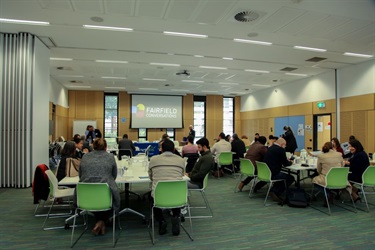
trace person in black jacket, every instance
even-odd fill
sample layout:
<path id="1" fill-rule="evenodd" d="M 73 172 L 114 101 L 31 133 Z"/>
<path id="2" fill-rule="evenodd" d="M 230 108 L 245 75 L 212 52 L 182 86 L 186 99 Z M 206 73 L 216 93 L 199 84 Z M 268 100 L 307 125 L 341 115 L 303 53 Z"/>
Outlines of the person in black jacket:
<path id="1" fill-rule="evenodd" d="M 350 167 L 350 172 L 348 176 L 348 180 L 351 181 L 355 182 L 362 183 L 362 176 L 364 172 L 369 166 L 370 165 L 369 158 L 362 145 L 358 140 L 354 139 L 349 142 L 349 147 L 351 154 L 352 152 L 352 157 L 346 161 L 343 161 L 345 165 Z M 352 184 L 352 196 L 354 201 L 360 200 L 358 193 L 359 190 L 354 186 Z"/>
<path id="2" fill-rule="evenodd" d="M 244 142 L 240 139 L 236 133 L 234 133 L 232 137 L 231 147 L 233 148 L 230 150 L 236 154 L 233 154 L 233 164 L 235 165 L 236 171 L 236 172 L 239 170 L 240 164 L 239 158 L 244 158 L 244 154 L 246 153 L 246 147 Z"/>
<path id="3" fill-rule="evenodd" d="M 290 126 L 284 126 L 284 128 L 283 128 L 285 132 L 282 136 L 285 140 L 286 142 L 286 146 L 285 150 L 286 152 L 290 152 L 291 154 L 295 154 L 294 153 L 298 146 L 297 145 L 296 139 L 294 134 Z"/>
<path id="4" fill-rule="evenodd" d="M 292 165 L 292 161 L 288 160 L 285 153 L 285 149 L 287 145 L 285 139 L 279 138 L 272 146 L 268 148 L 267 152 L 264 158 L 264 162 L 267 164 L 271 171 L 272 179 L 285 179 L 286 187 L 288 187 L 295 181 L 293 176 L 280 171 L 284 165 L 284 167 Z M 280 181 L 281 182 L 275 182 L 270 191 L 270 195 L 274 201 L 281 202 L 284 200 L 279 196 L 285 191 L 285 187 L 284 183 Z"/>

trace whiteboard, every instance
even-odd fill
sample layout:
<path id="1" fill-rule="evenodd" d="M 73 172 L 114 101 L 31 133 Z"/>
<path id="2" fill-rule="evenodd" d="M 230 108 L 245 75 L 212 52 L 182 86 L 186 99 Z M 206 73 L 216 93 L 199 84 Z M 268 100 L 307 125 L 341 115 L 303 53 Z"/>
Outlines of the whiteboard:
<path id="1" fill-rule="evenodd" d="M 96 120 L 74 120 L 73 123 L 73 133 L 72 138 L 75 134 L 84 135 L 87 127 L 87 125 L 91 125 L 95 127 L 93 128 L 96 128 Z"/>

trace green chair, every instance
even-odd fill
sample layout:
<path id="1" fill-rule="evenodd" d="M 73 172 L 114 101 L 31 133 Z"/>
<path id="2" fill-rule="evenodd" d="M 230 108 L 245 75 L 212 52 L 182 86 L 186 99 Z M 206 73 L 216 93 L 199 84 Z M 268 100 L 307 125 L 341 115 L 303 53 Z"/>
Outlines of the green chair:
<path id="1" fill-rule="evenodd" d="M 321 186 L 324 190 L 325 199 L 327 203 L 328 210 L 328 214 L 331 215 L 330 203 L 328 198 L 327 189 L 330 190 L 340 190 L 345 189 L 348 185 L 348 178 L 349 168 L 347 167 L 334 167 L 330 169 L 325 177 L 325 181 L 326 185 L 319 184 L 315 183 L 313 183 L 311 197 L 313 197 L 314 185 Z M 355 204 L 351 195 L 350 195 L 352 203 L 355 209 L 357 209 L 356 208 Z"/>
<path id="2" fill-rule="evenodd" d="M 253 177 L 253 178 L 249 193 L 249 197 L 251 197 L 253 187 L 256 181 L 255 168 L 252 162 L 248 159 L 244 158 L 240 158 L 240 177 L 238 182 L 235 187 L 234 192 L 236 192 L 237 188 L 241 181 L 243 177 Z"/>
<path id="3" fill-rule="evenodd" d="M 362 183 L 359 183 L 351 181 L 354 184 L 359 185 L 361 190 L 361 194 L 363 195 L 367 208 L 367 212 L 369 212 L 369 208 L 365 190 L 363 189 L 366 187 L 372 187 L 372 188 L 375 192 L 375 166 L 369 166 L 365 171 L 362 176 Z"/>
<path id="4" fill-rule="evenodd" d="M 50 197 L 52 197 L 52 204 L 50 205 L 48 213 L 45 218 L 43 225 L 43 229 L 46 230 L 57 229 L 61 229 L 66 228 L 63 226 L 46 228 L 45 226 L 48 219 L 50 218 L 67 217 L 71 214 L 72 210 L 70 204 L 70 199 L 73 198 L 74 194 L 74 188 L 70 188 L 64 187 L 59 188 L 57 179 L 53 172 L 50 170 L 46 170 L 45 172 L 47 176 L 49 181 L 50 191 Z M 61 199 L 63 198 L 68 198 L 69 200 L 69 204 L 70 212 L 68 213 L 51 214 L 51 212 L 57 199 Z"/>
<path id="5" fill-rule="evenodd" d="M 275 182 L 280 182 L 280 181 L 284 182 L 285 188 L 286 190 L 286 183 L 284 179 L 279 179 L 273 180 L 271 171 L 266 163 L 262 162 L 256 161 L 257 169 L 257 178 L 259 181 L 263 181 L 267 183 L 269 187 L 264 201 L 264 206 L 266 206 L 266 204 L 268 197 L 270 191 L 272 187 Z"/>
<path id="6" fill-rule="evenodd" d="M 112 209 L 112 194 L 110 189 L 107 183 L 81 183 L 77 183 L 76 189 L 77 195 L 77 207 L 75 213 L 71 237 L 71 247 L 73 247 L 87 230 L 88 228 L 88 212 L 97 212 L 108 211 Z M 83 215 L 84 220 L 85 224 L 85 228 L 76 241 L 73 242 L 73 238 L 76 225 L 76 219 L 79 215 Z M 116 215 L 113 209 L 112 223 L 113 233 L 112 239 L 113 243 L 113 247 L 115 247 L 117 241 L 115 235 L 115 229 Z M 121 230 L 120 220 L 118 221 L 120 230 Z M 78 210 L 81 210 L 80 214 Z"/>
<path id="7" fill-rule="evenodd" d="M 205 203 L 205 206 L 203 207 L 190 207 L 190 209 L 207 209 L 207 207 L 209 211 L 209 215 L 193 216 L 188 216 L 184 218 L 212 218 L 213 216 L 212 210 L 207 199 L 206 194 L 205 196 L 205 191 L 207 187 L 208 181 L 208 175 L 210 174 L 206 174 L 206 175 L 203 182 L 203 187 L 200 189 L 189 189 L 189 191 L 190 193 L 195 191 L 200 192 L 202 196 Z M 190 200 L 189 203 L 190 205 Z"/>
<path id="8" fill-rule="evenodd" d="M 191 217 L 190 211 L 190 207 L 187 201 L 187 185 L 186 180 L 177 180 L 173 181 L 168 180 L 164 181 L 158 181 L 155 188 L 154 193 L 154 203 L 151 209 L 151 213 L 152 217 L 151 216 L 152 226 L 152 232 L 150 234 L 153 245 L 155 240 L 154 231 L 155 222 L 154 213 L 154 208 L 166 209 L 179 208 L 187 207 L 188 213 Z M 192 237 L 185 228 L 182 224 L 180 224 L 183 229 L 192 241 L 194 241 Z M 192 222 L 190 217 L 191 234 L 193 233 Z"/>
<path id="9" fill-rule="evenodd" d="M 233 163 L 233 153 L 231 152 L 221 152 L 218 157 L 218 163 L 217 161 L 218 167 L 219 170 L 222 166 L 232 166 L 232 169 L 227 169 L 229 170 L 233 173 L 235 173 L 235 169 Z M 218 178 L 220 178 L 220 174 L 218 174 Z"/>

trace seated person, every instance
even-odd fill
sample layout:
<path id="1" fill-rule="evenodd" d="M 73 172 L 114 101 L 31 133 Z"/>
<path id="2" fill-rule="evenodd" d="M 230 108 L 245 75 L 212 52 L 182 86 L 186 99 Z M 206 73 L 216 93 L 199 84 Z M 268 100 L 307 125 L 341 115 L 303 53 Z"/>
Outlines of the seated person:
<path id="1" fill-rule="evenodd" d="M 322 146 L 322 151 L 323 153 L 318 155 L 317 166 L 317 172 L 319 175 L 313 178 L 312 182 L 315 183 L 322 185 L 326 185 L 325 180 L 326 175 L 332 167 L 344 166 L 343 165 L 343 161 L 342 154 L 333 150 L 333 146 L 331 142 L 327 142 Z M 328 199 L 331 201 L 333 198 L 332 194 L 328 193 Z M 325 200 L 323 206 L 327 207 L 326 200 Z"/>
<path id="2" fill-rule="evenodd" d="M 247 136 L 246 135 L 242 135 L 241 140 L 245 143 L 245 147 L 249 147 L 250 146 L 250 142 Z"/>
<path id="3" fill-rule="evenodd" d="M 204 179 L 207 174 L 211 169 L 214 163 L 214 162 L 209 146 L 209 141 L 204 137 L 200 139 L 195 143 L 198 145 L 198 149 L 201 155 L 190 173 L 185 173 L 186 176 L 190 177 L 190 181 L 188 183 L 188 188 L 191 189 L 199 189 L 203 188 L 203 183 Z"/>
<path id="4" fill-rule="evenodd" d="M 161 180 L 180 180 L 183 178 L 185 170 L 185 160 L 172 152 L 175 150 L 174 144 L 171 140 L 165 139 L 161 144 L 161 148 L 162 154 L 151 157 L 148 170 L 149 176 L 152 181 L 152 188 L 151 197 L 154 197 L 154 192 L 157 182 Z M 159 234 L 162 235 L 167 232 L 167 223 L 164 218 L 162 210 L 158 208 L 154 208 L 155 219 L 159 224 Z M 172 227 L 172 231 L 173 235 L 179 235 L 180 231 L 179 224 L 180 226 L 180 207 L 172 209 L 173 216 L 171 219 Z"/>
<path id="5" fill-rule="evenodd" d="M 343 150 L 339 141 L 336 137 L 334 137 L 331 139 L 332 147 L 333 145 L 333 150 L 338 152 L 342 154 L 343 158 L 344 156 L 344 150 Z"/>
<path id="6" fill-rule="evenodd" d="M 132 140 L 128 139 L 128 135 L 126 134 L 124 134 L 122 139 L 123 140 L 119 141 L 118 146 L 119 152 L 118 157 L 120 161 L 123 155 L 127 155 L 130 157 L 132 156 L 135 150 L 135 147 Z M 128 150 L 130 151 L 127 151 Z"/>
<path id="7" fill-rule="evenodd" d="M 105 139 L 100 138 L 94 141 L 93 146 L 94 150 L 91 152 L 84 155 L 81 161 L 79 170 L 79 174 L 80 182 L 93 183 L 107 183 L 111 189 L 113 200 L 113 205 L 112 209 L 118 211 L 120 207 L 120 195 L 115 180 L 117 176 L 117 167 L 116 162 L 112 154 L 107 152 L 107 143 Z M 106 228 L 106 224 L 109 220 L 110 216 L 112 215 L 112 211 L 105 211 L 101 212 L 94 212 L 96 223 L 91 232 L 96 235 L 100 234 L 104 235 Z"/>
<path id="8" fill-rule="evenodd" d="M 199 156 L 198 152 L 198 148 L 197 145 L 194 145 L 194 140 L 193 136 L 189 135 L 187 138 L 187 145 L 183 146 L 182 151 L 182 157 L 187 158 L 187 163 L 185 171 L 188 173 L 191 172 L 192 169 L 195 163 Z"/>
<path id="9" fill-rule="evenodd" d="M 225 139 L 226 137 L 224 133 L 222 131 L 219 135 L 219 136 L 216 141 L 216 142 L 211 149 L 211 153 L 215 156 L 215 160 L 216 164 L 218 160 L 218 156 L 219 156 L 221 152 L 231 152 L 231 144 Z M 220 169 L 220 173 L 217 174 L 224 175 L 223 169 Z M 217 169 L 217 166 L 215 166 L 215 169 Z"/>
<path id="10" fill-rule="evenodd" d="M 286 183 L 286 187 L 289 187 L 294 181 L 294 176 L 281 172 L 282 167 L 290 166 L 293 162 L 287 159 L 285 152 L 286 142 L 284 138 L 279 138 L 272 146 L 268 148 L 263 161 L 267 164 L 271 171 L 272 176 L 270 177 L 273 179 L 284 179 Z M 274 201 L 279 202 L 283 202 L 283 199 L 281 197 L 285 190 L 285 186 L 283 182 L 275 182 L 270 191 L 270 195 Z"/>
<path id="11" fill-rule="evenodd" d="M 267 140 L 265 136 L 260 136 L 257 141 L 250 145 L 249 149 L 246 153 L 245 158 L 251 160 L 251 161 L 255 168 L 255 174 L 257 174 L 257 168 L 256 161 L 260 161 L 262 162 L 264 161 L 264 157 L 267 151 L 267 146 L 266 148 L 265 144 Z M 243 187 L 249 183 L 254 178 L 252 177 L 247 177 L 246 179 L 241 182 L 240 183 L 238 187 L 239 191 L 242 191 Z M 259 187 L 263 184 L 259 184 L 255 187 Z M 254 192 L 257 191 L 254 188 Z"/>
<path id="12" fill-rule="evenodd" d="M 56 176 L 58 181 L 61 181 L 66 175 L 66 159 L 69 158 L 75 158 L 76 156 L 76 146 L 75 142 L 71 141 L 67 141 L 69 142 L 66 142 L 61 152 L 61 158 L 58 167 L 57 174 Z"/>
<path id="13" fill-rule="evenodd" d="M 369 158 L 362 145 L 358 140 L 354 139 L 349 142 L 349 146 L 350 152 L 353 156 L 351 158 L 344 162 L 345 165 L 350 167 L 350 171 L 348 177 L 349 182 L 353 181 L 354 182 L 362 183 L 362 176 L 364 172 L 370 164 L 369 162 Z M 354 186 L 352 184 L 352 191 L 353 189 L 352 196 L 353 200 L 356 201 L 360 200 L 360 197 L 358 195 L 359 190 Z"/>
<path id="14" fill-rule="evenodd" d="M 85 153 L 87 153 L 90 151 L 87 148 L 83 149 L 83 142 L 81 138 L 82 137 L 76 137 L 74 141 L 75 143 L 76 151 L 75 156 L 76 156 L 75 158 L 81 159 Z"/>
<path id="15" fill-rule="evenodd" d="M 246 149 L 245 144 L 238 136 L 235 132 L 232 137 L 233 138 L 231 144 L 231 151 L 234 153 L 232 157 L 236 172 L 238 172 L 240 168 L 240 163 L 239 159 L 244 157 L 245 152 L 246 154 Z"/>

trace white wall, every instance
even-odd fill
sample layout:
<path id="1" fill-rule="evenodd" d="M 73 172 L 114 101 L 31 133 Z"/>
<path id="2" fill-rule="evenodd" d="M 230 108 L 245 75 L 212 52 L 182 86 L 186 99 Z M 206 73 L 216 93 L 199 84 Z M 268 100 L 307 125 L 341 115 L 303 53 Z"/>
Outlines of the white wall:
<path id="1" fill-rule="evenodd" d="M 39 164 L 43 163 L 49 165 L 48 145 L 49 139 L 48 133 L 49 129 L 49 98 L 45 96 L 49 91 L 49 66 L 50 58 L 49 50 L 39 39 L 35 39 L 34 52 L 34 67 L 32 91 L 32 146 L 31 150 L 32 156 L 32 167 L 35 167 Z"/>
<path id="2" fill-rule="evenodd" d="M 272 88 L 270 88 L 241 97 L 241 112 L 277 107 L 302 103 L 310 102 L 335 98 L 335 89 L 334 70 L 317 76 L 288 83 Z"/>
<path id="3" fill-rule="evenodd" d="M 338 70 L 339 74 L 339 79 L 338 83 L 340 88 L 339 91 L 339 97 L 345 97 L 361 95 L 372 93 L 375 93 L 375 60 L 370 60 L 370 61 Z"/>
<path id="4" fill-rule="evenodd" d="M 61 84 L 51 77 L 49 77 L 50 82 L 49 95 L 49 101 L 57 105 L 67 108 L 69 107 L 68 98 L 68 90 L 64 87 Z"/>
<path id="5" fill-rule="evenodd" d="M 335 99 L 335 73 L 333 69 L 332 71 L 313 77 L 288 83 L 272 88 L 270 88 L 247 95 L 241 97 L 241 112 L 257 110 L 297 104 L 331 99 Z M 375 93 L 375 59 L 367 62 L 356 65 L 346 67 L 337 71 L 337 79 L 339 90 L 338 96 L 343 97 L 361 95 L 371 93 Z"/>

